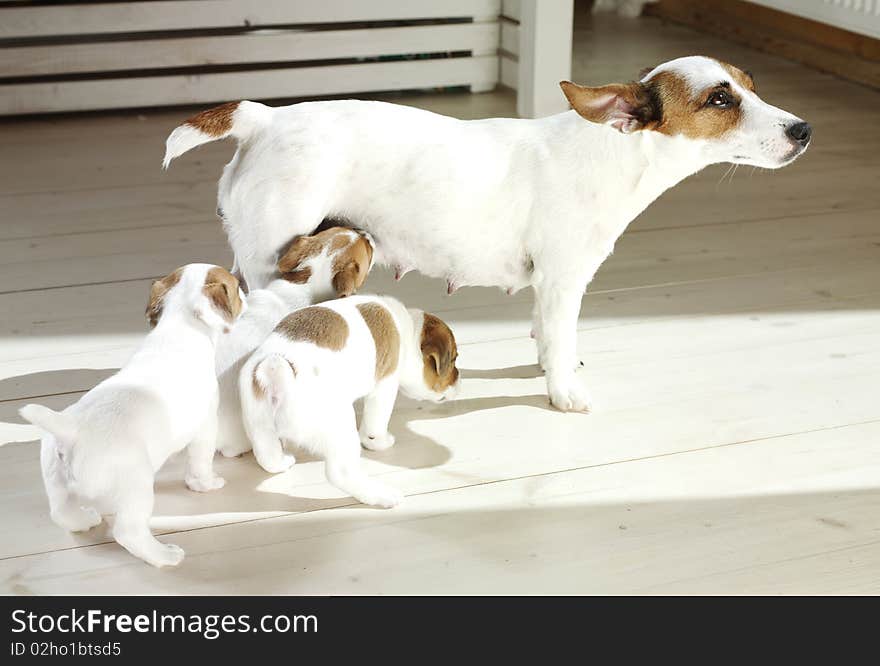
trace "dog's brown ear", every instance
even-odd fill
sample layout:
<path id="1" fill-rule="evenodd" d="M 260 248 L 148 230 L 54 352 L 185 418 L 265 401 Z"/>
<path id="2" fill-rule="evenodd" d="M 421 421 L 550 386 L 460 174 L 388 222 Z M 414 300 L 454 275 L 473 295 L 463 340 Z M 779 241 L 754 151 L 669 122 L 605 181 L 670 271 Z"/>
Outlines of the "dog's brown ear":
<path id="1" fill-rule="evenodd" d="M 220 267 L 215 267 L 208 270 L 203 291 L 211 303 L 227 322 L 232 323 L 240 314 L 243 307 L 239 291 L 239 282 L 232 274 Z"/>
<path id="2" fill-rule="evenodd" d="M 364 280 L 359 279 L 361 271 L 359 263 L 355 260 L 349 260 L 342 265 L 333 276 L 332 283 L 338 297 L 346 297 L 355 293 Z"/>
<path id="3" fill-rule="evenodd" d="M 372 263 L 373 247 L 370 241 L 365 236 L 359 236 L 356 240 L 340 251 L 334 259 L 333 266 L 334 274 L 332 283 L 338 297 L 352 296 L 362 286 L 367 277 Z"/>
<path id="4" fill-rule="evenodd" d="M 287 279 L 290 279 L 289 274 L 294 274 L 300 272 L 300 265 L 306 260 L 310 258 L 320 250 L 320 244 L 316 242 L 314 237 L 308 236 L 300 236 L 295 238 L 287 249 L 280 258 L 277 264 L 278 271 Z M 303 282 L 307 281 L 309 277 L 306 277 Z"/>
<path id="5" fill-rule="evenodd" d="M 636 82 L 627 84 L 613 84 L 597 87 L 586 87 L 564 80 L 560 85 L 572 108 L 586 120 L 600 124 L 607 124 L 625 134 L 649 128 L 659 123 L 661 112 L 659 100 L 648 85 Z"/>
<path id="6" fill-rule="evenodd" d="M 457 347 L 453 333 L 446 323 L 433 315 L 425 313 L 422 327 L 420 348 L 422 353 L 424 366 L 423 372 L 426 383 L 433 388 L 440 391 L 444 390 L 457 381 L 459 372 L 455 366 Z"/>
<path id="7" fill-rule="evenodd" d="M 182 273 L 182 268 L 178 268 L 173 272 L 163 278 L 154 281 L 151 286 L 148 302 L 145 313 L 151 328 L 156 326 L 162 314 L 165 296 L 178 282 Z"/>

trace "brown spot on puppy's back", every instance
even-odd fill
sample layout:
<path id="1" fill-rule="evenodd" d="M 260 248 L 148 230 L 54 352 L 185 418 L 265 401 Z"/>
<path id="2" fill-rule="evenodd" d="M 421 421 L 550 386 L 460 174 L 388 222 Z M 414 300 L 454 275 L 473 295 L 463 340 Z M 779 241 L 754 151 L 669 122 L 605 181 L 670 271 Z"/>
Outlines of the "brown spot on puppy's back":
<path id="1" fill-rule="evenodd" d="M 208 270 L 205 280 L 204 293 L 229 322 L 234 321 L 240 315 L 243 305 L 240 297 L 238 280 L 227 269 L 216 266 Z"/>
<path id="2" fill-rule="evenodd" d="M 156 326 L 162 314 L 164 301 L 166 295 L 179 281 L 184 269 L 182 267 L 177 269 L 165 277 L 153 282 L 151 286 L 148 302 L 145 313 L 150 324 L 151 328 Z"/>
<path id="3" fill-rule="evenodd" d="M 398 366 L 400 350 L 400 334 L 391 313 L 384 307 L 377 303 L 370 303 L 357 304 L 357 308 L 368 327 L 374 341 L 376 353 L 375 368 L 375 377 L 377 381 L 395 372 Z"/>
<path id="4" fill-rule="evenodd" d="M 337 312 L 329 308 L 321 306 L 311 306 L 296 311 L 288 315 L 276 326 L 275 331 L 294 341 L 308 342 L 333 351 L 339 351 L 345 346 L 349 333 L 349 327 L 347 321 Z"/>
<path id="5" fill-rule="evenodd" d="M 232 129 L 233 115 L 240 103 L 239 101 L 226 103 L 221 105 L 201 112 L 187 119 L 185 123 L 199 130 L 208 135 L 218 137 L 226 134 Z"/>
<path id="6" fill-rule="evenodd" d="M 455 364 L 457 356 L 457 346 L 453 333 L 446 323 L 437 317 L 425 312 L 421 335 L 421 348 L 424 366 L 423 371 L 426 384 L 434 390 L 440 392 L 444 391 L 458 380 L 459 372 Z"/>

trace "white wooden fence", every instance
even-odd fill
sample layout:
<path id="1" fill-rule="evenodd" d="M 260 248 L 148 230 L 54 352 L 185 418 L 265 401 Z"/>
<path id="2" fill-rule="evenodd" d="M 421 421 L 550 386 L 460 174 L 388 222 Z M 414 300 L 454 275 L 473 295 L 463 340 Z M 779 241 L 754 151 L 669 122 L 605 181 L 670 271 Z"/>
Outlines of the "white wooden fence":
<path id="1" fill-rule="evenodd" d="M 468 85 L 473 92 L 492 90 L 499 81 L 520 91 L 518 110 L 522 116 L 544 115 L 565 108 L 556 83 L 570 74 L 572 0 L 405 0 L 157 0 L 132 2 L 0 3 L 0 115 L 217 102 L 236 98 L 273 99 Z"/>

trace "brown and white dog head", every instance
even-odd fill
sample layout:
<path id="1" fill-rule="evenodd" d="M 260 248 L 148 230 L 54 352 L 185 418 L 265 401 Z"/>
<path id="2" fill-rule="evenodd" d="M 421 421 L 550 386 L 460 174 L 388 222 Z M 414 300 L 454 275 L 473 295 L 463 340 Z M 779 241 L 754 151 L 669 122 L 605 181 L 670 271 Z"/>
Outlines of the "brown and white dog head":
<path id="1" fill-rule="evenodd" d="M 806 150 L 811 138 L 811 126 L 792 114 L 766 103 L 757 95 L 751 74 L 726 63 L 705 56 L 690 56 L 675 59 L 644 71 L 638 82 L 587 87 L 564 81 L 560 85 L 572 108 L 589 121 L 610 126 L 625 134 L 640 131 L 649 131 L 698 142 L 706 163 L 728 162 L 770 168 L 778 168 L 789 164 Z"/>
<path id="2" fill-rule="evenodd" d="M 408 371 L 401 375 L 401 387 L 405 393 L 411 397 L 422 400 L 442 401 L 453 398 L 457 395 L 460 385 L 459 371 L 456 365 L 458 354 L 457 346 L 453 332 L 445 322 L 433 315 L 417 309 L 407 309 L 412 319 L 414 340 L 411 346 L 414 357 L 408 365 Z"/>
<path id="3" fill-rule="evenodd" d="M 231 326 L 246 308 L 245 297 L 236 278 L 227 270 L 219 266 L 207 264 L 189 264 L 152 283 L 146 313 L 150 326 L 154 327 L 171 313 L 194 317 L 213 330 L 228 332 Z"/>
<path id="4" fill-rule="evenodd" d="M 282 278 L 292 283 L 308 285 L 314 302 L 353 295 L 362 286 L 368 275 L 373 263 L 374 245 L 372 238 L 364 232 L 342 227 L 331 227 L 313 235 L 297 237 L 280 257 L 277 265 Z"/>

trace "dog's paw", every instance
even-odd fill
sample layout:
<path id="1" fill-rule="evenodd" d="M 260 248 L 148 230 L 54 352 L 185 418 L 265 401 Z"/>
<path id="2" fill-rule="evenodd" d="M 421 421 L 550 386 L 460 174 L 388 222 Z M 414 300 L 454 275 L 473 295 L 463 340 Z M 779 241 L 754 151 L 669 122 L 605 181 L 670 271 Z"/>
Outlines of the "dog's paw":
<path id="1" fill-rule="evenodd" d="M 363 496 L 356 498 L 360 501 L 365 504 L 382 508 L 393 508 L 403 501 L 404 496 L 400 491 L 393 487 L 378 483 L 372 483 L 370 489 Z"/>
<path id="2" fill-rule="evenodd" d="M 210 477 L 200 477 L 186 476 L 185 483 L 189 489 L 196 492 L 207 492 L 220 489 L 225 485 L 225 479 L 217 475 L 214 475 Z"/>
<path id="3" fill-rule="evenodd" d="M 264 470 L 272 474 L 282 473 L 290 468 L 295 464 L 296 460 L 294 455 L 289 453 L 283 453 L 278 456 L 268 461 L 259 461 Z"/>
<path id="4" fill-rule="evenodd" d="M 592 409 L 592 401 L 588 392 L 576 377 L 572 376 L 565 381 L 548 380 L 548 391 L 551 404 L 562 412 L 574 412 L 589 413 Z"/>
<path id="5" fill-rule="evenodd" d="M 394 436 L 389 431 L 378 435 L 370 436 L 365 433 L 360 433 L 360 440 L 363 447 L 369 450 L 376 451 L 382 451 L 391 448 L 395 442 Z"/>
<path id="6" fill-rule="evenodd" d="M 169 566 L 177 566 L 182 562 L 185 556 L 184 550 L 180 547 L 174 544 L 161 544 L 159 548 L 147 558 L 144 559 L 147 563 L 159 568 Z"/>

